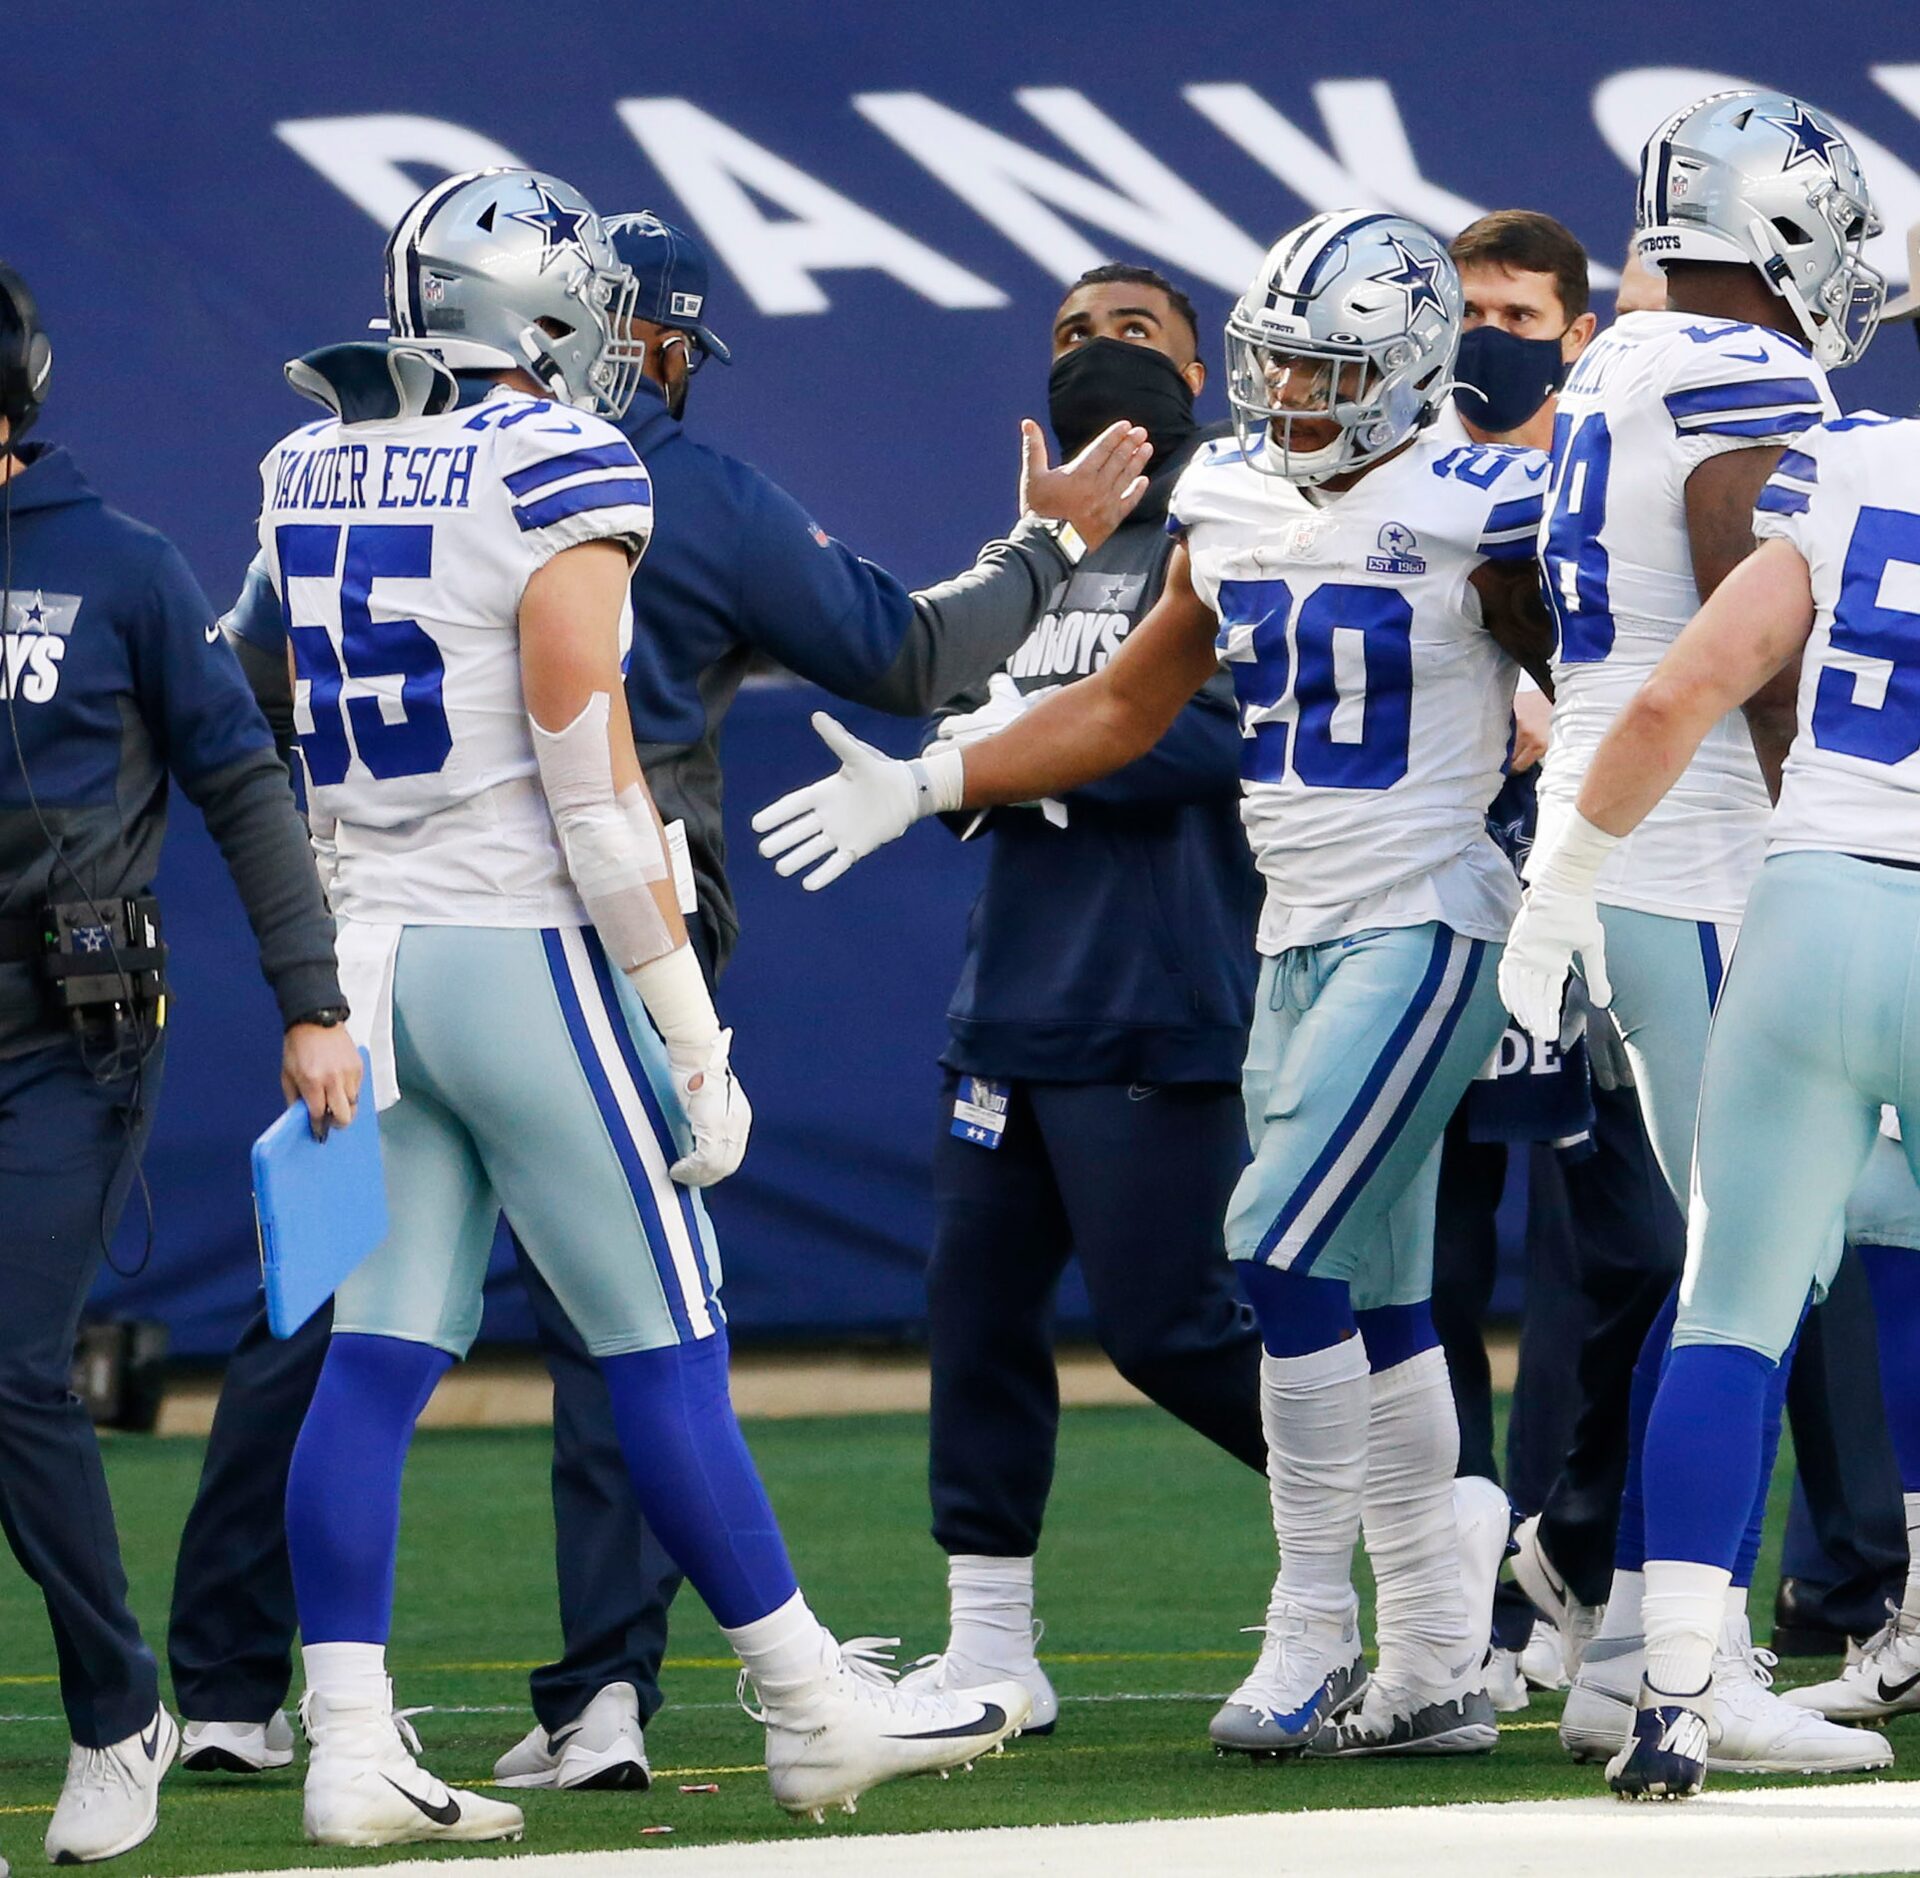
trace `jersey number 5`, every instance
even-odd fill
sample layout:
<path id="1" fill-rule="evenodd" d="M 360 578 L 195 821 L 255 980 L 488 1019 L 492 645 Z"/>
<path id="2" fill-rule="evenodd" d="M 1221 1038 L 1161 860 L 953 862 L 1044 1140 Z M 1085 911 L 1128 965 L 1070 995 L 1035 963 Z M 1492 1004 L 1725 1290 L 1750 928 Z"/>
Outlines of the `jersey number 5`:
<path id="1" fill-rule="evenodd" d="M 1247 740 L 1241 761 L 1245 781 L 1279 783 L 1288 764 L 1288 722 L 1273 713 L 1292 687 L 1297 729 L 1291 766 L 1304 786 L 1384 791 L 1405 777 L 1409 763 L 1412 674 L 1412 608 L 1405 596 L 1391 589 L 1336 582 L 1316 587 L 1294 613 L 1292 590 L 1284 580 L 1226 581 L 1219 589 L 1223 649 L 1237 627 L 1253 626 L 1248 658 L 1229 662 Z"/>
<path id="2" fill-rule="evenodd" d="M 1829 636 L 1829 656 L 1838 654 L 1848 663 L 1822 662 L 1810 722 L 1814 741 L 1819 748 L 1891 766 L 1920 752 L 1920 517 L 1908 511 L 1865 506 L 1861 507 L 1843 566 L 1841 587 Z M 1904 590 L 1910 606 L 1889 605 L 1890 590 Z"/>
<path id="3" fill-rule="evenodd" d="M 451 752 L 451 733 L 443 702 L 444 664 L 439 647 L 414 619 L 374 619 L 371 610 L 372 585 L 381 578 L 424 579 L 431 575 L 433 528 L 429 525 L 286 524 L 276 530 L 282 599 L 297 676 L 306 682 L 311 731 L 301 734 L 301 746 L 313 784 L 324 787 L 344 781 L 354 754 L 374 777 L 385 780 L 437 773 Z M 321 580 L 335 586 L 339 627 L 295 617 L 295 580 Z M 389 720 L 382 697 L 370 692 L 343 700 L 344 682 L 399 677 L 399 717 Z"/>

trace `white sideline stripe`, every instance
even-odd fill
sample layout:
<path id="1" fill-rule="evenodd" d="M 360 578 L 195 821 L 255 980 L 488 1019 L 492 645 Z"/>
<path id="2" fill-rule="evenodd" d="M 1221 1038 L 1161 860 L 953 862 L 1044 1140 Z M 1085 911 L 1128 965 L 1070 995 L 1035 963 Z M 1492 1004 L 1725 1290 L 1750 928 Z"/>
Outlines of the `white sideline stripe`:
<path id="1" fill-rule="evenodd" d="M 704 1297 L 700 1262 L 680 1208 L 679 1189 L 671 1178 L 661 1144 L 653 1130 L 611 1024 L 625 1019 L 618 1013 L 608 1014 L 580 929 L 561 928 L 561 945 L 583 1018 L 615 1100 L 646 1171 L 693 1336 L 702 1339 L 713 1334 L 713 1321 Z"/>
<path id="2" fill-rule="evenodd" d="M 1487 1878 L 1487 1874 L 1546 1874 L 1559 1878 L 1700 1878 L 1703 1873 L 1739 1874 L 1739 1878 L 1829 1878 L 1836 1874 L 1911 1872 L 1920 1840 L 1920 1787 L 1895 1780 L 1820 1790 L 1718 1791 L 1688 1803 L 1630 1806 L 1608 1799 L 1272 1813 L 1095 1826 L 1034 1827 L 866 1836 L 844 1829 L 774 1842 L 523 1856 L 498 1862 L 516 1878 L 638 1878 L 664 1860 L 700 1878 L 883 1878 L 981 1878 L 981 1874 L 1048 1874 L 1055 1878 L 1211 1878 L 1236 1867 L 1280 1878 L 1346 1869 L 1434 1878 Z M 382 1867 L 384 1874 L 445 1874 L 442 1861 L 408 1859 Z M 333 1878 L 336 1867 L 282 1871 L 277 1878 Z"/>

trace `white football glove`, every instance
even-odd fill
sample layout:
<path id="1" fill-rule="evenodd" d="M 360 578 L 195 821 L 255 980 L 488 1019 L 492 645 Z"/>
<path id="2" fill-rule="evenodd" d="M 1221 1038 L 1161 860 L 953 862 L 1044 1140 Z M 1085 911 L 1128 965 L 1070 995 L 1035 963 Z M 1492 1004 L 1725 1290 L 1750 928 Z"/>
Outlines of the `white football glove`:
<path id="1" fill-rule="evenodd" d="M 1596 1006 L 1611 1003 L 1611 989 L 1606 970 L 1603 933 L 1593 892 L 1542 879 L 1529 886 L 1500 963 L 1498 981 L 1504 1004 L 1521 1026 L 1538 1039 L 1558 1044 L 1562 1034 L 1563 995 L 1576 953 L 1581 960 L 1590 997 Z"/>
<path id="2" fill-rule="evenodd" d="M 920 759 L 894 760 L 850 733 L 827 713 L 812 714 L 813 727 L 842 764 L 835 774 L 781 797 L 752 816 L 752 828 L 762 836 L 758 849 L 784 878 L 811 867 L 801 884 L 814 892 L 836 881 L 854 862 L 900 836 L 924 816 L 961 807 L 963 765 L 958 747 L 934 744 Z"/>
<path id="3" fill-rule="evenodd" d="M 730 1062 L 731 1028 L 726 1028 L 702 1052 L 667 1047 L 669 1072 L 693 1136 L 693 1150 L 671 1165 L 672 1178 L 682 1184 L 702 1189 L 719 1183 L 738 1169 L 746 1153 L 752 1120 L 751 1107 Z"/>
<path id="4" fill-rule="evenodd" d="M 972 712 L 955 714 L 941 719 L 936 728 L 936 739 L 964 749 L 1008 728 L 1058 686 L 1024 694 L 1009 673 L 995 672 L 990 680 L 987 702 Z M 1052 826 L 1064 829 L 1069 821 L 1067 805 L 1051 796 L 1025 806 L 1037 807 Z"/>

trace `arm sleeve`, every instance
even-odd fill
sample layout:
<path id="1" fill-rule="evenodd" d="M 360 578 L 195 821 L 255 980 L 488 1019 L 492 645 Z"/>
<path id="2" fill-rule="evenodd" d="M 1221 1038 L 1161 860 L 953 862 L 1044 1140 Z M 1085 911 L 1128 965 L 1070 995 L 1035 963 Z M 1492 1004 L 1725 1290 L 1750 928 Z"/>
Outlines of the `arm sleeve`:
<path id="1" fill-rule="evenodd" d="M 847 699 L 897 715 L 922 716 L 989 676 L 1018 647 L 1051 591 L 1069 572 L 1065 557 L 1038 526 L 1023 523 L 1008 539 L 987 544 L 972 569 L 936 586 L 911 595 L 896 578 L 823 533 L 784 490 L 742 467 L 752 481 L 741 502 L 739 620 L 744 635 L 787 668 Z"/>
<path id="2" fill-rule="evenodd" d="M 283 762 L 291 763 L 295 734 L 292 685 L 287 656 L 287 642 L 284 615 L 270 576 L 266 552 L 262 550 L 250 565 L 236 601 L 218 623 L 271 730 L 275 747 Z"/>
<path id="3" fill-rule="evenodd" d="M 1147 753 L 1109 775 L 1068 795 L 1068 805 L 1085 802 L 1117 807 L 1183 803 L 1239 794 L 1243 739 L 1231 678 L 1220 670 L 1179 714 L 1160 741 Z"/>
<path id="4" fill-rule="evenodd" d="M 211 608 L 176 550 L 167 545 L 160 556 L 146 596 L 129 625 L 129 650 L 136 695 L 151 737 L 189 799 L 199 807 L 239 892 L 284 1022 L 342 1001 L 334 956 L 333 930 L 285 768 L 231 648 L 215 624 Z"/>

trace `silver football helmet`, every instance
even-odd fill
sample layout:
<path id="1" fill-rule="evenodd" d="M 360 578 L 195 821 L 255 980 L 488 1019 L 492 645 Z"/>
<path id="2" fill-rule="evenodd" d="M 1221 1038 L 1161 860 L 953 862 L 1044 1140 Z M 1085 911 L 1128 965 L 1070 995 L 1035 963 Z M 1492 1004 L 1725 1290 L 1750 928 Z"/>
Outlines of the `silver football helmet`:
<path id="1" fill-rule="evenodd" d="M 386 246 L 386 291 L 390 342 L 426 352 L 453 370 L 517 368 L 532 374 L 559 402 L 618 418 L 630 404 L 644 359 L 644 346 L 628 337 L 637 284 L 616 256 L 597 214 L 579 191 L 555 177 L 527 169 L 495 168 L 452 176 L 422 194 L 401 218 Z"/>
<path id="2" fill-rule="evenodd" d="M 1279 239 L 1228 319 L 1227 330 L 1228 395 L 1241 448 L 1254 468 L 1309 486 L 1364 467 L 1398 447 L 1431 420 L 1446 389 L 1459 342 L 1462 298 L 1457 271 L 1444 246 L 1415 222 L 1384 212 L 1349 210 L 1325 212 Z M 1337 427 L 1334 437 L 1309 449 L 1295 446 L 1300 424 Z"/>
<path id="3" fill-rule="evenodd" d="M 1831 118 L 1816 108 L 1778 91 L 1742 90 L 1714 94 L 1674 114 L 1657 129 L 1643 150 L 1636 213 L 1636 250 L 1650 265 L 1687 260 L 1752 265 L 1788 304 L 1818 362 L 1832 368 L 1851 363 L 1863 353 L 1876 329 L 1887 283 L 1862 257 L 1863 244 L 1882 228 L 1855 153 Z"/>

